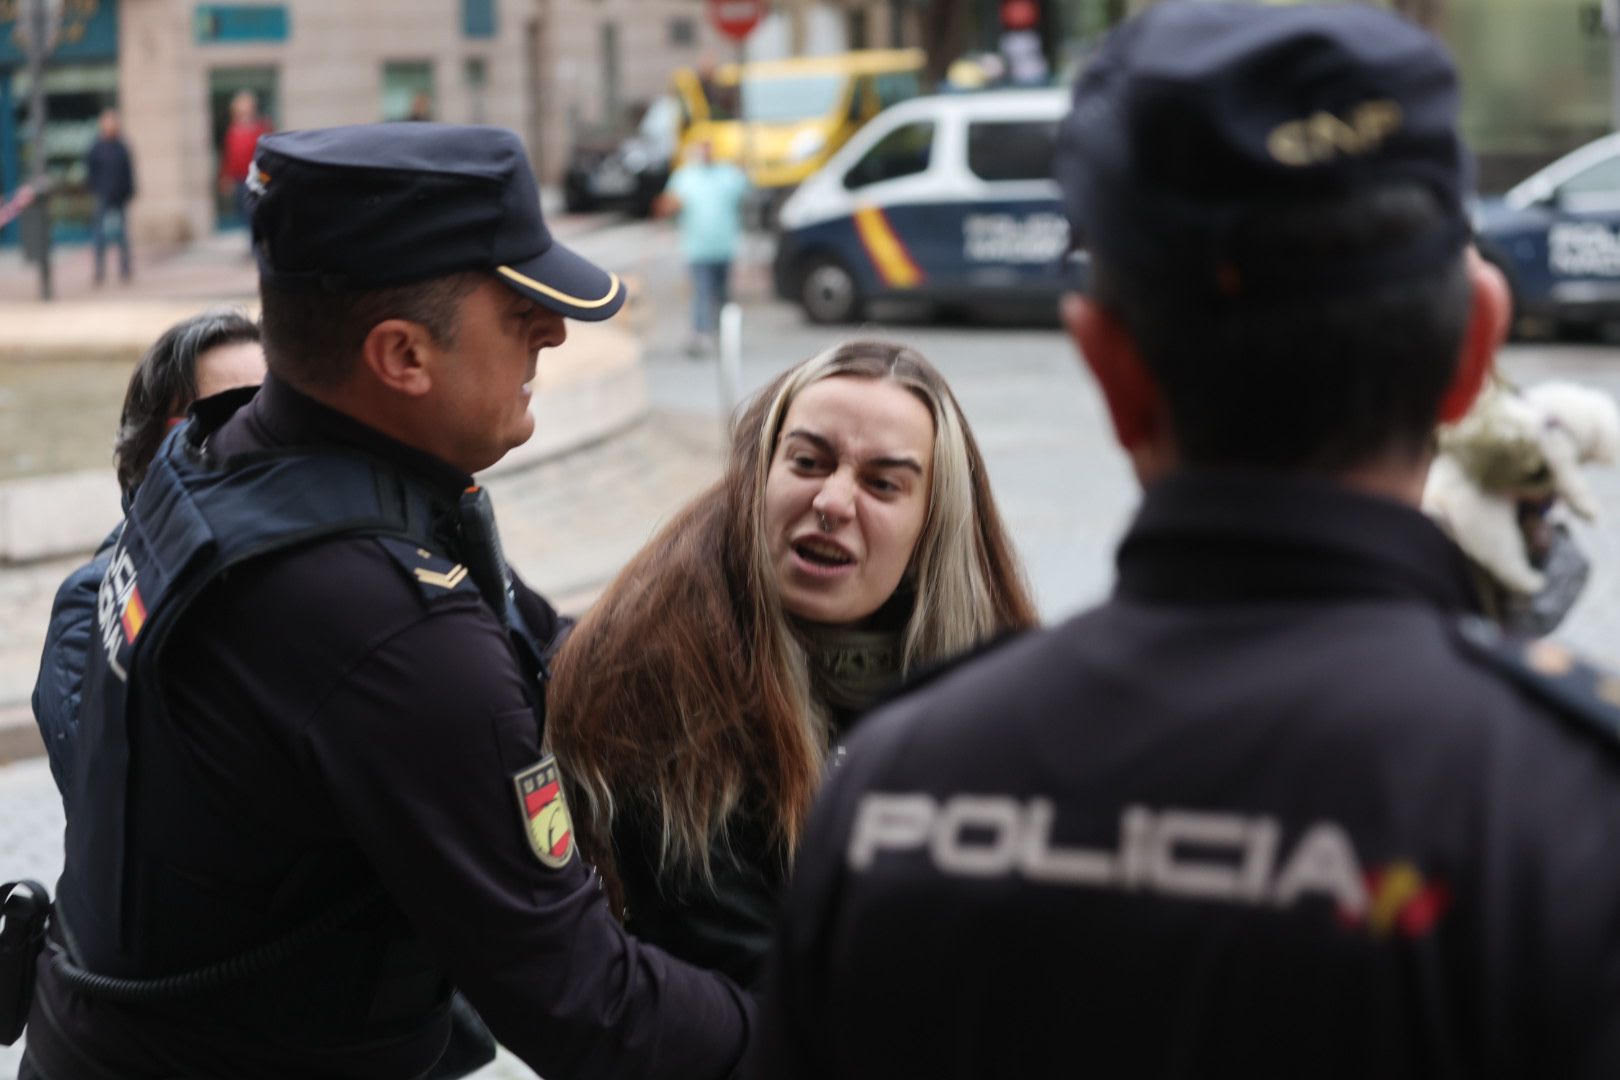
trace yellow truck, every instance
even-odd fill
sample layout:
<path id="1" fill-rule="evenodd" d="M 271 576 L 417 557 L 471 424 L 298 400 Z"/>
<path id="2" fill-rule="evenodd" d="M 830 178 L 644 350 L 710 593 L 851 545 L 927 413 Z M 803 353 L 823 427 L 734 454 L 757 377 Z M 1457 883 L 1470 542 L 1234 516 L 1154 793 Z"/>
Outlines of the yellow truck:
<path id="1" fill-rule="evenodd" d="M 919 95 L 925 56 L 921 49 L 860 50 L 831 55 L 720 65 L 706 81 L 692 68 L 679 69 L 674 76 L 675 93 L 681 108 L 681 134 L 677 154 L 678 164 L 696 141 L 708 141 L 716 159 L 734 160 L 746 168 L 751 182 L 773 211 L 798 183 L 815 171 L 869 119 L 890 105 Z"/>

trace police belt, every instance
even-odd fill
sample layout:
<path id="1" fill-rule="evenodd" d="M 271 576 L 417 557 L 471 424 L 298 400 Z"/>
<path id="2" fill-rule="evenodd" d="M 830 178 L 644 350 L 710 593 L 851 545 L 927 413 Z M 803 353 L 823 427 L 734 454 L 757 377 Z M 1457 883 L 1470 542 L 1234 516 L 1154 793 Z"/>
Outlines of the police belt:
<path id="1" fill-rule="evenodd" d="M 180 999 L 218 988 L 268 971 L 291 955 L 333 934 L 339 927 L 380 902 L 386 892 L 378 885 L 347 898 L 308 922 L 270 942 L 203 967 L 161 977 L 131 978 L 94 973 L 81 966 L 73 957 L 71 930 L 58 913 L 55 921 L 62 940 L 48 940 L 54 970 L 69 987 L 85 995 L 119 1002 L 142 1003 Z"/>

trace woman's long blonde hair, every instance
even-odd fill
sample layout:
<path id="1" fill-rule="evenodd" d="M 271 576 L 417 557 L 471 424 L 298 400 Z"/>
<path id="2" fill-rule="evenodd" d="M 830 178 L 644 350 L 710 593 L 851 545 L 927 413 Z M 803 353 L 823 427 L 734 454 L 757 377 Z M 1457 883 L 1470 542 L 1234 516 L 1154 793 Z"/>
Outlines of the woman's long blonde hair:
<path id="1" fill-rule="evenodd" d="M 830 735 L 824 711 L 812 696 L 806 655 L 782 608 L 763 523 L 765 485 L 787 410 L 803 388 L 829 377 L 885 379 L 904 387 L 928 406 L 934 422 L 934 460 L 927 518 L 908 572 L 916 597 L 902 634 L 902 673 L 963 652 L 1000 633 L 1034 625 L 1037 617 L 990 493 L 982 457 L 948 385 L 932 365 L 911 348 L 881 341 L 853 341 L 833 347 L 786 371 L 750 401 L 734 423 L 727 466 L 722 479 L 679 512 L 628 564 L 577 627 L 557 658 L 548 698 L 548 738 L 572 787 L 582 850 L 597 863 L 617 900 L 620 888 L 612 864 L 611 823 L 628 808 L 657 826 L 655 858 L 661 877 L 710 881 L 710 852 L 729 843 L 728 824 L 739 811 L 753 815 L 783 859 L 791 859 L 819 783 Z"/>

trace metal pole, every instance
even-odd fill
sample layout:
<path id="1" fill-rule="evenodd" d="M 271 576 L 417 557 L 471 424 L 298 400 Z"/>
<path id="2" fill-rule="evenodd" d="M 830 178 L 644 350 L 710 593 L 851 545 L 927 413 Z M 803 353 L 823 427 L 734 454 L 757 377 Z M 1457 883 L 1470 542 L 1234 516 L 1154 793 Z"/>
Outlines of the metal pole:
<path id="1" fill-rule="evenodd" d="M 30 0 L 29 9 L 28 55 L 30 78 L 29 134 L 31 163 L 31 178 L 44 222 L 44 233 L 39 252 L 40 299 L 46 301 L 53 299 L 47 172 L 46 168 L 44 131 L 46 115 L 45 90 L 45 66 L 50 44 L 48 0 Z"/>
<path id="2" fill-rule="evenodd" d="M 1620 32 L 1610 34 L 1611 72 L 1611 131 L 1620 131 Z"/>
<path id="3" fill-rule="evenodd" d="M 723 428 L 728 428 L 733 413 L 740 399 L 742 376 L 741 350 L 742 312 L 738 304 L 734 301 L 724 304 L 719 315 L 719 330 L 718 369 Z"/>
<path id="4" fill-rule="evenodd" d="M 1620 0 L 1603 0 L 1600 8 L 1602 25 L 1608 33 L 1610 40 L 1611 78 L 1611 130 L 1620 131 Z"/>
<path id="5" fill-rule="evenodd" d="M 737 67 L 738 71 L 737 92 L 737 108 L 742 129 L 741 158 L 741 165 L 748 182 L 749 190 L 753 188 L 752 166 L 753 162 L 753 120 L 749 117 L 747 103 L 745 74 L 746 58 L 746 36 L 737 39 Z M 763 222 L 763 209 L 760 210 Z"/>

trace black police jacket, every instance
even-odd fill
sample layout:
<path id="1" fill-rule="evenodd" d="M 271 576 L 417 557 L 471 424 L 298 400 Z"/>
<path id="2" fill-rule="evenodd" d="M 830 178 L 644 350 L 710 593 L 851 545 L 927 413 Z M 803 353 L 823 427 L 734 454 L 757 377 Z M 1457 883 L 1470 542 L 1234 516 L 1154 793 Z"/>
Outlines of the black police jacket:
<path id="1" fill-rule="evenodd" d="M 95 633 L 95 617 L 99 585 L 110 563 L 120 526 L 102 542 L 91 559 L 73 570 L 60 585 L 54 597 L 31 705 L 58 791 L 66 792 L 68 775 L 72 772 L 85 665 Z"/>
<path id="2" fill-rule="evenodd" d="M 864 721 L 818 805 L 789 890 L 763 1018 L 758 1077 L 1313 1077 L 1613 1077 L 1620 1071 L 1620 689 L 1555 646 L 1506 643 L 1466 615 L 1467 579 L 1457 550 L 1416 510 L 1298 479 L 1187 473 L 1154 487 L 1121 548 L 1117 593 L 1098 609 L 951 672 Z"/>
<path id="3" fill-rule="evenodd" d="M 121 138 L 103 138 L 93 143 L 86 157 L 86 185 L 100 202 L 120 208 L 131 199 L 135 192 L 135 179 L 133 163 L 127 146 Z"/>
<path id="4" fill-rule="evenodd" d="M 570 845 L 553 763 L 541 759 L 538 691 L 505 618 L 476 586 L 461 499 L 470 478 L 271 381 L 218 429 L 203 415 L 171 437 L 138 493 L 103 587 L 81 714 L 81 760 L 69 782 L 67 860 L 59 891 L 55 949 L 43 959 L 28 1045 L 47 1076 L 79 1076 L 84 1058 L 117 1076 L 400 1077 L 425 1073 L 445 1043 L 449 982 L 461 987 L 501 1042 L 548 1077 L 726 1076 L 746 1038 L 747 1002 L 730 983 L 673 961 L 623 935 Z M 209 983 L 204 993 L 105 993 L 72 977 L 71 968 L 135 981 L 200 971 L 321 922 L 337 910 L 340 924 L 249 977 Z M 543 638 L 551 609 L 518 583 L 509 597 Z M 331 473 L 292 490 L 272 478 L 311 459 L 328 461 Z M 281 533 L 257 551 L 254 530 Z"/>
<path id="5" fill-rule="evenodd" d="M 613 831 L 615 861 L 625 892 L 625 924 L 632 933 L 686 961 L 724 973 L 748 988 L 759 984 L 773 935 L 786 874 L 786 857 L 769 839 L 765 825 L 753 815 L 739 812 L 728 822 L 726 841 L 710 851 L 707 878 L 696 875 L 675 879 L 658 869 L 658 828 L 644 809 L 633 806 L 616 818 Z"/>

